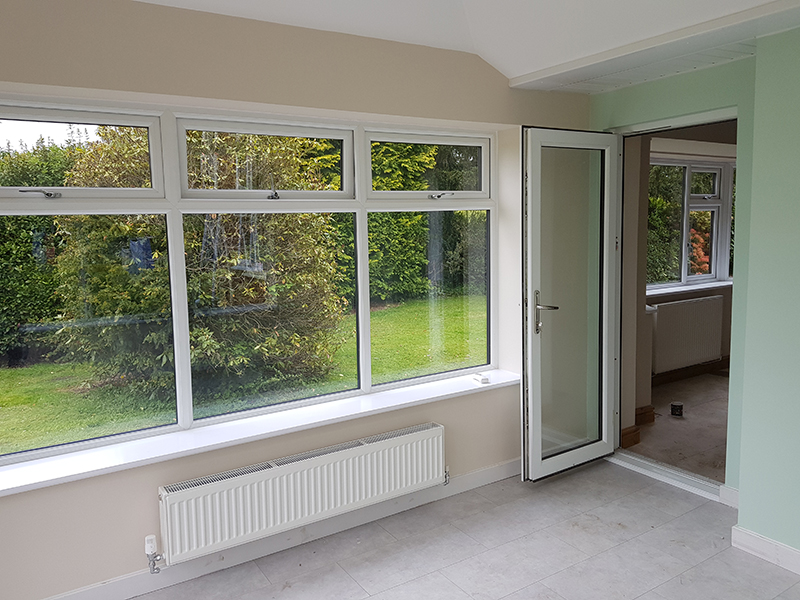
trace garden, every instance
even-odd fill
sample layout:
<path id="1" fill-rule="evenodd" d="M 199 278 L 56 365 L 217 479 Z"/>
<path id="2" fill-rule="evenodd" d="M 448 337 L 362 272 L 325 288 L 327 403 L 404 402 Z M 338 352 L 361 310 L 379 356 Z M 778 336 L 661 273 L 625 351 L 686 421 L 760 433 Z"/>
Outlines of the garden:
<path id="1" fill-rule="evenodd" d="M 0 455 L 175 423 L 176 419 L 175 345 L 166 218 L 163 214 L 0 215 L 0 361 Z M 183 215 L 183 229 L 194 418 L 203 418 L 358 388 L 364 374 L 359 374 L 356 266 L 354 213 L 215 213 Z M 386 212 L 368 214 L 371 381 L 380 384 L 483 364 L 487 361 L 487 211 L 474 211 Z M 193 189 L 338 189 L 341 184 L 341 149 L 335 140 L 187 131 L 189 188 Z M 0 187 L 151 187 L 147 129 L 132 127 L 100 127 L 91 141 L 77 136 L 60 144 L 41 139 L 32 147 L 0 149 Z M 478 173 L 475 157 L 455 146 L 373 143 L 374 189 L 473 189 Z"/>

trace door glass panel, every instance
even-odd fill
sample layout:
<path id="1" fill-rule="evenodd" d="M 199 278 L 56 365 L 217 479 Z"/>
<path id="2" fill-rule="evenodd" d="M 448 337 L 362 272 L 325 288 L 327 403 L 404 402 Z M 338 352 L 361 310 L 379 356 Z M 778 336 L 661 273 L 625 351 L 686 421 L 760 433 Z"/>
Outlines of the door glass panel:
<path id="1" fill-rule="evenodd" d="M 559 310 L 541 311 L 541 347 L 542 457 L 546 458 L 601 440 L 601 389 L 600 372 L 602 256 L 603 151 L 590 149 L 542 148 L 541 183 L 541 305 L 557 305 Z"/>

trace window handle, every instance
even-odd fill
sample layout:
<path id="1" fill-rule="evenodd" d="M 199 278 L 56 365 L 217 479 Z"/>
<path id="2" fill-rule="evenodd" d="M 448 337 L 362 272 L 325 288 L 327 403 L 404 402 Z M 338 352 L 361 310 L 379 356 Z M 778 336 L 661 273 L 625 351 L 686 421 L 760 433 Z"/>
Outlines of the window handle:
<path id="1" fill-rule="evenodd" d="M 558 306 L 540 304 L 540 292 L 536 289 L 534 296 L 534 301 L 535 305 L 534 312 L 534 334 L 540 334 L 542 329 L 541 314 L 541 310 L 559 310 Z"/>

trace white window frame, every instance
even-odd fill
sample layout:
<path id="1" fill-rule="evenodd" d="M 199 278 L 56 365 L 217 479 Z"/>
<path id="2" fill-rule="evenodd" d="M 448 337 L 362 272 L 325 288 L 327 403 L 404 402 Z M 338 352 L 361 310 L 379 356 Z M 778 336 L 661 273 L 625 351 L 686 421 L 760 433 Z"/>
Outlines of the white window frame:
<path id="1" fill-rule="evenodd" d="M 425 200 L 429 201 L 434 200 L 443 204 L 466 199 L 489 199 L 491 186 L 491 151 L 490 137 L 473 137 L 446 135 L 435 135 L 416 133 L 400 133 L 388 131 L 367 130 L 365 143 L 367 151 L 366 156 L 359 157 L 366 163 L 362 166 L 366 175 L 368 199 L 385 201 L 402 199 Z M 373 142 L 381 142 L 414 144 L 476 146 L 481 148 L 481 189 L 476 191 L 448 191 L 414 190 L 393 191 L 373 190 L 372 185 L 372 155 L 371 150 Z"/>
<path id="2" fill-rule="evenodd" d="M 188 166 L 186 136 L 187 130 L 195 130 L 230 133 L 293 137 L 336 139 L 342 139 L 342 189 L 313 191 L 307 190 L 286 190 L 278 189 L 279 200 L 318 199 L 331 199 L 335 200 L 354 199 L 355 191 L 353 129 L 339 129 L 303 126 L 279 125 L 249 121 L 226 121 L 206 119 L 179 118 L 177 122 L 180 165 L 181 189 L 182 198 L 187 199 L 215 200 L 224 199 L 246 199 L 273 202 L 278 200 L 267 198 L 273 190 L 263 190 L 189 189 L 187 180 Z"/>
<path id="3" fill-rule="evenodd" d="M 729 283 L 732 279 L 729 275 L 730 249 L 731 232 L 729 227 L 722 227 L 721 223 L 730 223 L 732 208 L 733 171 L 735 167 L 735 161 L 728 159 L 713 160 L 705 157 L 678 159 L 653 153 L 651 157 L 650 166 L 658 165 L 684 167 L 684 193 L 682 205 L 681 254 L 681 281 L 647 284 L 648 294 L 688 287 L 702 287 L 724 283 Z M 712 238 L 712 253 L 711 274 L 689 274 L 689 249 L 691 243 L 689 239 L 689 214 L 693 211 L 713 211 Z M 713 172 L 717 174 L 715 194 L 691 194 L 691 179 L 694 172 Z"/>
<path id="4" fill-rule="evenodd" d="M 246 117 L 211 119 L 164 107 L 159 110 L 131 108 L 128 103 L 109 107 L 103 104 L 79 110 L 7 107 L 0 98 L 0 117 L 149 127 L 153 189 L 57 188 L 64 196 L 56 201 L 37 196 L 20 199 L 11 193 L 0 202 L 0 215 L 103 214 L 164 214 L 167 221 L 178 423 L 0 457 L 0 475 L 14 472 L 21 478 L 0 486 L 0 495 L 208 450 L 321 425 L 518 383 L 518 375 L 497 370 L 497 294 L 498 216 L 495 185 L 489 175 L 497 166 L 497 157 L 490 153 L 496 133 L 455 132 L 427 135 L 371 129 L 381 140 L 464 145 L 482 144 L 482 192 L 458 193 L 435 201 L 419 193 L 371 197 L 371 148 L 365 128 L 357 122 L 344 126 L 270 124 Z M 358 294 L 359 389 L 196 420 L 192 413 L 188 307 L 183 246 L 183 215 L 214 210 L 227 213 L 348 212 L 355 214 Z M 448 211 L 453 210 L 484 210 L 488 211 L 487 364 L 374 386 L 370 382 L 369 321 L 367 214 L 377 211 Z M 231 131 L 236 123 L 246 133 L 343 138 L 343 191 L 334 193 L 306 191 L 282 192 L 280 200 L 264 202 L 264 191 L 238 190 L 187 190 L 186 177 L 185 128 Z M 489 374 L 489 384 L 476 383 L 471 376 L 478 371 Z M 94 457 L 81 462 L 81 455 Z M 3 188 L 18 194 L 17 188 Z"/>
<path id="5" fill-rule="evenodd" d="M 0 120 L 19 120 L 117 126 L 146 127 L 148 131 L 151 177 L 151 188 L 99 188 L 77 187 L 46 187 L 47 190 L 60 193 L 62 197 L 48 199 L 53 211 L 60 211 L 59 206 L 66 201 L 77 199 L 90 201 L 104 200 L 114 198 L 124 199 L 159 200 L 165 198 L 162 140 L 160 120 L 156 114 L 144 114 L 82 110 L 44 109 L 0 105 Z M 31 204 L 33 193 L 21 193 L 20 190 L 39 189 L 28 187 L 0 187 L 0 198 L 19 199 L 22 206 Z M 14 206 L 3 200 L 3 206 Z"/>

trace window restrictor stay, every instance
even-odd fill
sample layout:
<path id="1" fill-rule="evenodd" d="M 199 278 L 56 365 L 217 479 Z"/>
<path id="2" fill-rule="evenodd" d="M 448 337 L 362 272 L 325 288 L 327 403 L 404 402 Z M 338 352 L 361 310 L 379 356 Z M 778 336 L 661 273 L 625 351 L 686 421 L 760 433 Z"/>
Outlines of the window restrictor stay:
<path id="1" fill-rule="evenodd" d="M 63 195 L 59 192 L 53 192 L 42 189 L 23 189 L 18 192 L 25 193 L 39 193 L 43 194 L 47 198 L 59 198 Z"/>

